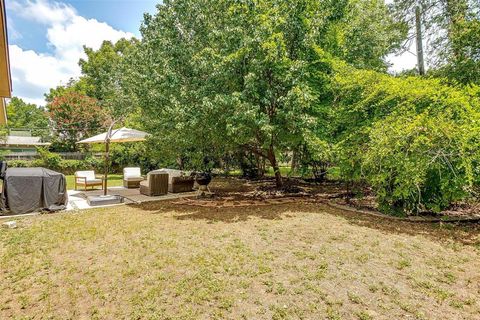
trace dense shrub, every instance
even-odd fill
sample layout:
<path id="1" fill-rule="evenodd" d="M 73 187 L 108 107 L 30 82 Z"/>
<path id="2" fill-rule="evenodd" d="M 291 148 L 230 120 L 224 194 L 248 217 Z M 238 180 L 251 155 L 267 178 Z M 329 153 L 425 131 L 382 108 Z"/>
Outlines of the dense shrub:
<path id="1" fill-rule="evenodd" d="M 59 154 L 53 153 L 49 151 L 45 148 L 38 148 L 37 151 L 39 156 L 38 163 L 47 168 L 49 168 L 55 170 L 60 169 L 61 167 L 62 158 Z"/>
<path id="2" fill-rule="evenodd" d="M 441 80 L 414 78 L 397 78 L 369 71 L 359 71 L 345 68 L 336 75 L 336 90 L 337 94 L 334 112 L 332 131 L 337 143 L 338 157 L 342 175 L 346 179 L 367 181 L 375 188 L 382 210 L 409 213 L 425 210 L 438 211 L 446 208 L 453 202 L 464 199 L 472 194 L 472 190 L 479 178 L 478 163 L 480 156 L 480 112 L 479 89 L 475 87 L 464 88 L 448 86 Z"/>
<path id="3" fill-rule="evenodd" d="M 312 173 L 316 181 L 323 181 L 327 178 L 327 174 L 333 159 L 333 151 L 331 145 L 325 141 L 315 137 L 309 137 L 304 145 L 298 150 L 299 166 L 299 171 L 304 177 L 308 173 Z"/>
<path id="4" fill-rule="evenodd" d="M 57 170 L 65 174 L 73 174 L 77 171 L 86 170 L 94 170 L 98 172 L 103 172 L 103 161 L 93 158 L 88 158 L 84 160 L 63 160 L 61 161 Z"/>
<path id="5" fill-rule="evenodd" d="M 455 121 L 442 114 L 433 116 L 426 113 L 416 115 L 393 115 L 375 124 L 370 132 L 370 140 L 362 157 L 364 174 L 372 185 L 377 189 L 380 202 L 384 210 L 398 210 L 412 212 L 426 209 L 439 212 L 453 202 L 465 198 L 471 193 L 475 176 L 474 171 L 479 154 L 478 143 L 478 126 L 474 129 L 472 121 L 467 125 Z M 476 136 L 473 135 L 469 128 L 476 130 Z"/>
<path id="6" fill-rule="evenodd" d="M 145 144 L 141 143 L 127 143 L 125 144 L 117 144 L 113 145 L 110 155 L 110 165 L 111 171 L 116 172 L 122 172 L 124 167 L 140 167 L 143 172 L 148 172 L 162 167 L 169 166 L 154 157 Z"/>
<path id="7" fill-rule="evenodd" d="M 9 160 L 8 162 L 7 160 L 8 167 L 17 168 L 33 167 L 32 162 L 34 161 L 22 160 Z"/>
<path id="8" fill-rule="evenodd" d="M 62 173 L 68 175 L 74 174 L 75 171 L 86 170 L 95 170 L 99 172 L 103 172 L 103 163 L 102 159 L 88 157 L 84 160 L 66 160 L 62 159 L 60 155 L 50 152 L 45 149 L 38 149 L 39 158 L 34 160 L 12 160 L 8 161 L 8 167 L 42 167 L 57 171 Z"/>

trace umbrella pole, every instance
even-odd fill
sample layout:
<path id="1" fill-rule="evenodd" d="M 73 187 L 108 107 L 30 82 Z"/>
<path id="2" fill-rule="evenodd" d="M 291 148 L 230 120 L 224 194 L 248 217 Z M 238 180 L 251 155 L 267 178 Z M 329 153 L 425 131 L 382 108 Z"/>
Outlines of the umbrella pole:
<path id="1" fill-rule="evenodd" d="M 110 139 L 108 139 L 106 140 L 105 153 L 105 158 L 104 177 L 104 196 L 108 195 L 107 194 L 108 178 L 108 169 L 109 155 L 110 143 Z"/>

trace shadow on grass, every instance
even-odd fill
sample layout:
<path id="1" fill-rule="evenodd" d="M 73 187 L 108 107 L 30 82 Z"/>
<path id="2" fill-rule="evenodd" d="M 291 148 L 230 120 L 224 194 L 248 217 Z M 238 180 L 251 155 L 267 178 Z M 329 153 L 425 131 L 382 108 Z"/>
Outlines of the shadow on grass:
<path id="1" fill-rule="evenodd" d="M 192 220 L 212 222 L 217 222 L 232 223 L 246 221 L 253 217 L 262 219 L 273 220 L 280 220 L 286 217 L 281 210 L 278 210 L 277 206 L 257 206 L 224 208 L 206 207 L 201 207 L 185 205 L 181 205 L 161 201 L 163 202 L 151 202 L 140 204 L 132 204 L 131 206 L 140 210 L 149 211 L 153 214 L 163 214 L 167 212 L 174 212 L 173 217 L 178 220 Z"/>
<path id="2" fill-rule="evenodd" d="M 387 218 L 376 217 L 334 208 L 322 203 L 308 203 L 300 201 L 297 203 L 293 203 L 263 206 L 257 206 L 222 208 L 209 208 L 175 204 L 170 202 L 152 202 L 131 206 L 144 211 L 149 211 L 153 214 L 164 214 L 171 211 L 175 220 L 181 220 L 205 221 L 209 223 L 219 222 L 230 223 L 244 222 L 252 218 L 271 220 L 281 220 L 287 218 L 292 218 L 299 214 L 309 213 L 334 215 L 345 220 L 350 224 L 379 230 L 383 232 L 413 236 L 418 235 L 426 236 L 433 240 L 443 242 L 450 240 L 464 244 L 480 246 L 480 224 L 472 224 L 464 225 L 460 224 L 416 223 L 405 221 L 392 220 Z"/>
<path id="3" fill-rule="evenodd" d="M 308 204 L 309 208 L 315 207 L 317 212 L 321 210 L 329 214 L 344 218 L 351 224 L 378 230 L 385 232 L 403 235 L 416 236 L 420 235 L 425 236 L 435 241 L 445 243 L 449 240 L 468 245 L 473 245 L 480 248 L 480 224 L 463 223 L 422 223 L 389 219 L 387 216 L 385 218 L 344 210 L 333 208 L 325 204 Z"/>
<path id="4" fill-rule="evenodd" d="M 333 208 L 324 203 L 299 200 L 298 202 L 265 206 L 229 207 L 218 208 L 183 205 L 165 201 L 146 203 L 134 206 L 143 211 L 150 211 L 154 214 L 164 214 L 168 212 L 173 214 L 174 219 L 183 220 L 205 221 L 209 223 L 218 222 L 232 223 L 246 221 L 252 218 L 257 218 L 271 220 L 280 220 L 308 213 L 333 215 L 343 219 L 350 224 L 369 228 L 389 233 L 414 236 L 421 235 L 443 243 L 450 240 L 463 244 L 474 245 L 480 248 L 480 224 L 423 223 L 408 222 L 379 217 Z M 220 199 L 224 196 L 232 196 L 236 198 L 243 193 L 253 191 L 260 183 L 265 185 L 266 181 L 252 181 L 230 178 L 217 178 L 212 183 L 211 187 L 218 195 Z M 343 190 L 340 184 L 335 183 L 322 186 L 316 191 L 331 193 L 336 193 Z M 273 179 L 269 182 L 273 185 Z"/>

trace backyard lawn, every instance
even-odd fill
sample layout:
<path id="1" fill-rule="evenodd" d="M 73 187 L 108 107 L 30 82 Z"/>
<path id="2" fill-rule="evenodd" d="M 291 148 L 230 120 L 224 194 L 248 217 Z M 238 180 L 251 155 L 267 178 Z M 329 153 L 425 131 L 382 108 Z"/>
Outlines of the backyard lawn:
<path id="1" fill-rule="evenodd" d="M 115 175 L 111 174 L 113 175 L 108 175 L 108 185 L 109 187 L 122 186 L 123 184 L 123 175 Z M 75 180 L 74 175 L 68 175 L 66 176 L 67 186 L 67 190 L 73 190 L 75 187 L 74 182 Z M 83 186 L 78 187 L 81 189 L 82 187 Z"/>
<path id="2" fill-rule="evenodd" d="M 405 223 L 334 210 L 323 204 L 302 202 L 267 206 L 252 206 L 240 208 L 213 208 L 190 206 L 167 202 L 154 202 L 148 204 L 99 209 L 74 213 L 64 213 L 19 219 L 19 229 L 0 229 L 0 319 L 16 318 L 183 319 L 382 319 L 479 319 L 480 259 L 478 229 Z"/>

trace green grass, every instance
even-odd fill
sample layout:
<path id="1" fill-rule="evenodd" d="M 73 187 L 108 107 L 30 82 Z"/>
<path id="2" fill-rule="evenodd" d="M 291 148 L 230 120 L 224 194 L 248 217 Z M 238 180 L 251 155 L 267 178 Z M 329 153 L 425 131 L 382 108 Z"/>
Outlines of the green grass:
<path id="1" fill-rule="evenodd" d="M 461 244 L 453 230 L 421 224 L 416 225 L 358 215 L 331 209 L 318 203 L 293 203 L 280 205 L 221 208 L 200 207 L 161 202 L 134 205 L 16 219 L 19 225 L 17 229 L 0 229 L 0 319 L 305 319 L 478 319 L 480 308 L 478 297 L 478 281 L 480 277 L 480 252 L 473 246 Z M 210 187 L 214 190 L 233 188 L 228 181 L 216 179 Z"/>
<path id="2" fill-rule="evenodd" d="M 123 176 L 121 175 L 110 174 L 109 176 L 108 174 L 108 187 L 122 186 L 123 184 Z M 67 190 L 73 190 L 75 186 L 74 185 L 74 175 L 68 175 L 66 176 L 67 186 Z"/>
<path id="3" fill-rule="evenodd" d="M 280 166 L 279 169 L 281 174 L 285 177 L 289 175 L 291 171 L 291 167 L 289 166 Z M 272 167 L 268 167 L 267 170 L 266 175 L 269 176 L 275 176 L 274 171 Z"/>

